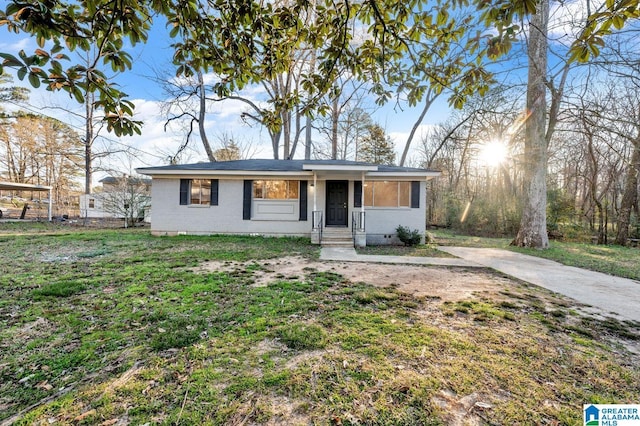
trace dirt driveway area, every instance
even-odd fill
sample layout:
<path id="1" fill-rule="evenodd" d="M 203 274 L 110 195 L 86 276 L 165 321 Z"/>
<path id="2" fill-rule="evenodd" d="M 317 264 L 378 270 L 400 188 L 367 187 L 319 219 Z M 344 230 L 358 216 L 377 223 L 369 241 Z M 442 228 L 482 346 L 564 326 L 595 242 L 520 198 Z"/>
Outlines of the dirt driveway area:
<path id="1" fill-rule="evenodd" d="M 449 268 L 392 264 L 314 261 L 300 257 L 286 257 L 284 258 L 262 261 L 257 264 L 262 268 L 255 276 L 255 286 L 265 285 L 276 279 L 301 276 L 312 270 L 337 273 L 351 281 L 382 287 L 394 287 L 400 291 L 420 297 L 438 298 L 444 301 L 456 301 L 466 299 L 473 295 L 479 296 L 483 293 L 496 293 L 513 285 L 513 281 L 482 269 Z M 211 261 L 206 262 L 195 268 L 195 272 L 227 271 L 243 270 L 248 263 Z"/>

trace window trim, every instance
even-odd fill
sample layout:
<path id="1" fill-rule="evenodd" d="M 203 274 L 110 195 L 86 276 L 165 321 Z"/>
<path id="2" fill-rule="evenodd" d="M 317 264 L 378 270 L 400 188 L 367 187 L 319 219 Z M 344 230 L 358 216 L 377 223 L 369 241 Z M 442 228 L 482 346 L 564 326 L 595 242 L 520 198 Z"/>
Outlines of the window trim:
<path id="1" fill-rule="evenodd" d="M 219 179 L 213 179 L 193 178 L 191 179 L 180 179 L 179 204 L 191 207 L 204 207 L 217 206 L 219 202 Z M 191 196 L 194 181 L 209 181 L 209 203 L 192 203 Z"/>
<path id="2" fill-rule="evenodd" d="M 413 182 L 409 181 L 394 181 L 396 180 L 386 181 L 377 180 L 373 181 L 365 181 L 365 187 L 362 187 L 362 190 L 365 195 L 364 200 L 364 208 L 381 209 L 407 209 L 412 208 L 413 202 L 413 191 L 412 193 Z M 375 188 L 375 184 L 380 184 L 378 183 L 396 184 L 396 206 L 382 206 L 376 205 Z M 409 203 L 406 205 L 400 205 L 401 196 L 400 185 L 406 183 L 410 185 L 408 189 Z M 367 184 L 373 185 L 371 188 L 371 204 L 367 204 L 367 198 L 366 194 L 367 188 Z"/>
<path id="3" fill-rule="evenodd" d="M 301 188 L 302 184 L 300 180 L 284 179 L 261 179 L 257 180 L 252 180 L 252 199 L 255 200 L 283 201 L 293 201 L 300 200 L 301 196 Z M 265 197 L 267 194 L 267 188 L 265 182 L 286 182 L 286 190 L 287 198 L 273 198 Z M 295 182 L 298 186 L 296 191 L 297 195 L 295 198 L 290 198 L 288 197 L 291 190 L 291 182 Z M 256 197 L 255 195 L 256 183 L 262 183 L 262 197 Z"/>
<path id="4" fill-rule="evenodd" d="M 192 179 L 190 182 L 189 201 L 189 205 L 204 206 L 211 205 L 211 184 L 209 180 L 205 179 Z M 196 191 L 198 203 L 194 203 L 193 199 L 194 195 Z M 206 199 L 203 200 L 203 194 L 207 195 Z M 204 193 L 208 192 L 208 194 Z"/>

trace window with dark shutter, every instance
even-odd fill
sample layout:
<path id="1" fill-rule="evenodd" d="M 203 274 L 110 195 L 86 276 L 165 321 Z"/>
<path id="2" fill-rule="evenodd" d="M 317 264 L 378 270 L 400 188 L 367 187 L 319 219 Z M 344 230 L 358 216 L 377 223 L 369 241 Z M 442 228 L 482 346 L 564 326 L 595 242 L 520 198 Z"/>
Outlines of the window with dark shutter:
<path id="1" fill-rule="evenodd" d="M 360 181 L 354 181 L 354 207 L 362 207 L 362 182 Z"/>
<path id="2" fill-rule="evenodd" d="M 252 200 L 253 180 L 244 180 L 243 197 L 243 220 L 251 220 L 251 206 Z"/>
<path id="3" fill-rule="evenodd" d="M 210 201 L 210 205 L 215 206 L 219 205 L 218 204 L 219 184 L 219 180 L 217 179 L 212 179 L 211 182 L 211 192 L 210 197 L 211 197 Z"/>
<path id="4" fill-rule="evenodd" d="M 411 208 L 420 208 L 420 186 L 421 186 L 419 181 L 412 181 L 411 184 Z"/>
<path id="5" fill-rule="evenodd" d="M 299 221 L 308 221 L 307 204 L 308 206 L 307 186 L 308 182 L 306 181 L 300 181 L 299 188 Z"/>
<path id="6" fill-rule="evenodd" d="M 190 184 L 191 180 L 189 179 L 180 179 L 180 193 L 179 204 L 182 205 L 187 205 L 189 204 L 189 200 Z"/>

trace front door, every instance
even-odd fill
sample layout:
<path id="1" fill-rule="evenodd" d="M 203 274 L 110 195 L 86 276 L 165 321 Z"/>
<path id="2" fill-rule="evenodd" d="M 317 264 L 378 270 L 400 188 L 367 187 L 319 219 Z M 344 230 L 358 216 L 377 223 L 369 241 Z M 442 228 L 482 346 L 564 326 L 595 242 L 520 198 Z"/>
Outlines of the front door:
<path id="1" fill-rule="evenodd" d="M 326 222 L 327 226 L 348 226 L 348 181 L 327 181 L 326 196 L 327 204 L 326 209 L 327 213 Z"/>

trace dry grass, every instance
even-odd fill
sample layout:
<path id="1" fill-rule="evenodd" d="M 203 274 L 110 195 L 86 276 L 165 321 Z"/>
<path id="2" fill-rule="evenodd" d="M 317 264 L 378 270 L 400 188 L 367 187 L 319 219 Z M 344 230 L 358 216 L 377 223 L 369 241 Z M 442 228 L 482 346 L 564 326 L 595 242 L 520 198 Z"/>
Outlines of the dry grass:
<path id="1" fill-rule="evenodd" d="M 301 240 L 228 237 L 151 238 L 146 232 L 104 232 L 0 238 L 0 248 L 6 260 L 0 267 L 0 421 L 13 417 L 17 424 L 262 424 L 266 425 L 349 424 L 423 425 L 524 424 L 580 424 L 583 403 L 632 403 L 640 400 L 638 358 L 621 345 L 637 338 L 639 325 L 584 316 L 570 302 L 543 290 L 482 272 L 475 279 L 494 280 L 496 286 L 449 300 L 406 293 L 390 282 L 360 282 L 339 268 L 324 270 L 314 267 L 317 251 Z M 276 264 L 292 254 L 309 263 L 297 272 L 278 273 Z M 470 286 L 473 276 L 469 271 L 446 269 L 453 276 L 466 274 Z M 423 268 L 423 282 L 436 272 L 442 269 Z M 41 263 L 44 252 L 51 260 Z M 266 272 L 268 279 L 256 284 Z"/>

